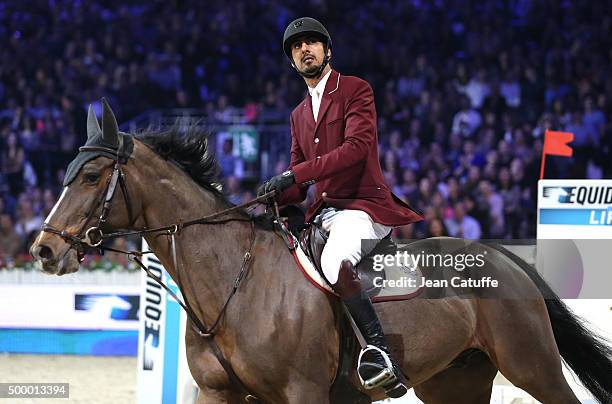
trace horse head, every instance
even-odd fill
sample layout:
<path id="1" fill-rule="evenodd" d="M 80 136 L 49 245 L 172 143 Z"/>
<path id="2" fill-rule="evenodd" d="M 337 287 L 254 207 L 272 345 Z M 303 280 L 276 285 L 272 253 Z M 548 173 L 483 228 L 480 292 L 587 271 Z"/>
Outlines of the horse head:
<path id="1" fill-rule="evenodd" d="M 131 135 L 119 132 L 117 121 L 107 101 L 102 99 L 103 112 L 101 128 L 91 105 L 89 108 L 87 122 L 87 141 L 68 167 L 64 180 L 64 189 L 59 199 L 45 220 L 42 230 L 31 247 L 30 252 L 34 259 L 41 264 L 43 272 L 60 275 L 77 271 L 87 249 L 101 245 L 103 232 L 114 229 L 131 227 L 135 220 L 133 209 L 135 205 L 128 192 L 125 177 L 134 145 Z M 117 193 L 124 196 L 118 198 Z"/>

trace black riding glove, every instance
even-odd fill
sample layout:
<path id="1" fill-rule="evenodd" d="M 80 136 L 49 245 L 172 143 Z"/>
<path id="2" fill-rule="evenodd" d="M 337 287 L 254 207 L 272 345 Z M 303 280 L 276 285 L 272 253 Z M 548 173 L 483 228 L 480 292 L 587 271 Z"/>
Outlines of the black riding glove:
<path id="1" fill-rule="evenodd" d="M 258 188 L 257 195 L 258 197 L 270 192 L 276 190 L 278 195 L 295 183 L 295 178 L 293 172 L 289 170 L 282 173 L 273 177 Z"/>

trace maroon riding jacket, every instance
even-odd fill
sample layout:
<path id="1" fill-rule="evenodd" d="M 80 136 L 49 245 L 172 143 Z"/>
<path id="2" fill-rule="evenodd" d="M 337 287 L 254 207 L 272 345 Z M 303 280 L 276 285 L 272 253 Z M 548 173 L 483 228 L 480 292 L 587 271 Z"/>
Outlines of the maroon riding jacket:
<path id="1" fill-rule="evenodd" d="M 316 183 L 316 192 L 315 201 L 306 214 L 306 220 L 310 221 L 320 208 L 325 205 L 341 209 L 352 209 L 366 211 L 375 222 L 390 226 L 404 225 L 422 220 L 422 216 L 413 210 L 390 191 L 384 180 L 379 160 L 375 105 L 373 91 L 367 82 L 359 78 L 351 76 L 342 76 L 333 69 L 325 86 L 316 124 L 313 118 L 311 97 L 309 94 L 291 113 L 291 157 L 290 168 L 294 173 L 296 184 L 284 191 L 278 199 L 280 205 L 299 203 L 305 199 L 308 186 Z"/>

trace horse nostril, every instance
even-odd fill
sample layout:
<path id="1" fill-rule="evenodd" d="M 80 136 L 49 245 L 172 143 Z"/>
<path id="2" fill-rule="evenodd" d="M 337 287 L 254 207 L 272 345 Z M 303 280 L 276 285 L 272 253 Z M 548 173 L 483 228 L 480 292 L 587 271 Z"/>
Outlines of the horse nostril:
<path id="1" fill-rule="evenodd" d="M 53 258 L 53 254 L 51 248 L 50 248 L 45 245 L 39 245 L 35 250 L 33 255 L 38 258 L 42 260 L 49 260 Z"/>

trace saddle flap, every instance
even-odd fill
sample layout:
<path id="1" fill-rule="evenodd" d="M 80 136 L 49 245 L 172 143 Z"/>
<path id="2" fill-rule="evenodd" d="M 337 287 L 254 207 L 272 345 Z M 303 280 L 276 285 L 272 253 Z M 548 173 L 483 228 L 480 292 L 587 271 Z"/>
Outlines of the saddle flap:
<path id="1" fill-rule="evenodd" d="M 396 257 L 398 252 L 398 247 L 391 237 L 387 236 L 381 240 L 364 240 L 364 249 L 371 250 L 360 262 L 356 267 L 360 278 L 362 287 L 374 302 L 409 299 L 420 292 L 420 272 L 416 266 L 404 267 L 405 262 L 398 260 L 392 263 L 388 260 L 383 262 L 386 257 Z M 302 254 L 296 254 L 296 260 L 309 261 L 308 263 L 301 262 L 301 268 L 307 266 L 314 267 L 319 276 L 307 276 L 312 283 L 319 283 L 314 279 L 322 279 L 325 285 L 318 284 L 326 290 L 331 290 L 331 284 L 326 280 L 321 267 L 321 255 L 327 241 L 328 235 L 318 223 L 314 223 L 300 232 L 298 240 L 298 245 Z M 374 243 L 374 246 L 368 246 L 367 243 Z"/>
<path id="2" fill-rule="evenodd" d="M 326 243 L 328 236 L 318 224 L 312 224 L 300 232 L 298 240 L 301 247 L 320 274 L 323 275 L 321 264 L 321 256 Z"/>

